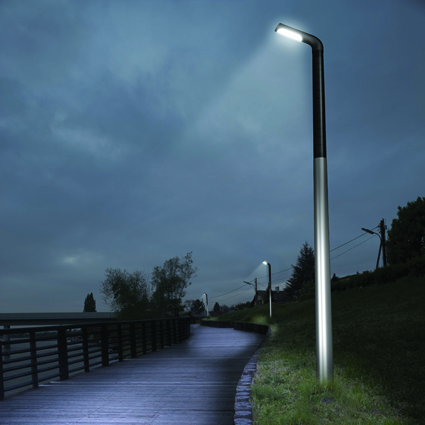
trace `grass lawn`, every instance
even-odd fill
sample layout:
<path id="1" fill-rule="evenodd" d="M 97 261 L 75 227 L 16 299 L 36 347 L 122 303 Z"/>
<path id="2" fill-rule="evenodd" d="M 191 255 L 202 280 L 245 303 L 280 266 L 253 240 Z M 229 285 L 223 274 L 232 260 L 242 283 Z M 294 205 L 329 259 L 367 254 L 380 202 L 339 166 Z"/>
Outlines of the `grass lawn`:
<path id="1" fill-rule="evenodd" d="M 273 305 L 273 316 L 270 321 L 268 305 L 226 314 L 214 320 L 252 322 L 271 325 L 272 335 L 262 347 L 256 376 L 252 388 L 252 399 L 254 423 L 263 425 L 292 424 L 425 424 L 425 277 L 405 277 L 389 284 L 371 286 L 332 293 L 333 344 L 335 377 L 334 382 L 326 387 L 318 386 L 316 379 L 315 319 L 315 300 L 311 299 L 279 305 Z"/>

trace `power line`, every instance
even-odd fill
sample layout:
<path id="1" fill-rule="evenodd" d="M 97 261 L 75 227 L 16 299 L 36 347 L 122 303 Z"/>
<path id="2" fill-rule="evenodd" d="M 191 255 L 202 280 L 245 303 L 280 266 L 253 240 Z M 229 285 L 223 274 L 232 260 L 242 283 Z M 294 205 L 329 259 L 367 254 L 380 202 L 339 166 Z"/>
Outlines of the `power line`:
<path id="1" fill-rule="evenodd" d="M 331 260 L 332 260 L 346 253 L 362 244 L 366 242 L 374 237 L 374 235 L 372 236 L 366 240 L 349 249 L 350 250 L 345 251 L 342 253 L 330 259 Z"/>
<path id="2" fill-rule="evenodd" d="M 329 251 L 331 252 L 342 247 L 367 234 L 368 233 L 364 233 L 360 235 L 341 245 Z M 360 245 L 370 239 L 370 238 L 365 241 L 342 253 L 336 256 L 331 259 L 336 258 L 341 255 L 342 255 Z M 291 266 L 290 268 L 280 271 L 273 273 L 272 276 L 277 274 L 285 272 L 291 270 L 292 267 Z M 263 276 L 257 279 L 265 278 L 269 276 L 267 275 L 268 276 Z M 380 226 L 376 226 L 374 229 L 378 227 Z"/>
<path id="3" fill-rule="evenodd" d="M 292 267 L 289 268 L 281 271 L 276 272 L 271 274 L 271 276 L 273 276 L 277 274 L 278 274 L 291 270 Z M 263 276 L 258 278 L 258 279 L 267 278 L 268 278 L 268 274 L 267 276 Z M 251 282 L 255 280 L 256 279 L 252 279 Z"/>
<path id="4" fill-rule="evenodd" d="M 217 296 L 209 298 L 212 299 L 218 298 L 225 295 L 226 295 L 239 289 L 243 287 L 245 287 L 245 285 L 243 285 L 233 290 Z"/>
<path id="5" fill-rule="evenodd" d="M 364 241 L 330 259 L 331 260 L 332 260 L 348 252 L 366 242 L 374 237 L 375 236 L 372 236 Z M 367 234 L 368 233 L 364 233 L 360 235 L 341 245 L 337 247 L 330 250 L 330 252 L 334 251 L 342 247 Z M 211 299 L 216 299 L 228 294 L 229 294 L 238 290 L 245 286 L 246 285 L 243 285 L 235 289 L 225 293 L 214 297 L 209 298 Z M 292 267 L 291 267 L 284 270 L 273 273 L 272 276 L 276 275 L 277 274 L 283 273 L 292 269 Z M 233 298 L 244 292 L 246 290 L 242 291 L 237 294 L 227 298 L 225 300 L 232 298 Z M 264 287 L 267 287 L 265 286 L 267 285 L 257 281 L 258 284 Z M 259 279 L 266 278 L 269 276 L 267 275 L 268 276 L 264 276 L 257 278 Z M 373 230 L 379 227 L 380 226 L 377 226 L 372 229 Z M 252 279 L 251 282 L 252 282 L 256 279 Z M 287 278 L 283 279 L 286 280 Z M 248 290 L 249 288 L 245 289 Z"/>
<path id="6" fill-rule="evenodd" d="M 272 276 L 278 274 L 288 271 L 292 269 L 292 267 L 288 268 L 284 270 L 277 272 L 271 274 Z"/>
<path id="7" fill-rule="evenodd" d="M 245 290 L 241 291 L 240 292 L 236 294 L 226 298 L 223 300 L 221 300 L 222 303 L 227 300 L 235 297 L 238 296 L 243 293 L 246 292 L 246 291 L 252 289 L 249 287 L 248 286 Z"/>
<path id="8" fill-rule="evenodd" d="M 334 248 L 331 250 L 329 251 L 331 252 L 345 245 L 346 245 L 351 242 L 367 234 L 368 233 L 364 233 L 351 240 L 335 248 Z"/>

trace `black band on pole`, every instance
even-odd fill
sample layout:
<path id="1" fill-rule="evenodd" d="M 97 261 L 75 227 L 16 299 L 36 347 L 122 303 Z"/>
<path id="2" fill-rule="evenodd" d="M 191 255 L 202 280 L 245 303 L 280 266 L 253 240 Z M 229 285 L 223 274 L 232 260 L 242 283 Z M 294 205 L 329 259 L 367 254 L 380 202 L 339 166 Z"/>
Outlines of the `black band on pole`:
<path id="1" fill-rule="evenodd" d="M 326 158 L 326 135 L 325 112 L 325 101 L 324 78 L 324 65 L 323 50 L 316 50 L 312 49 L 313 61 L 313 135 L 314 158 L 322 157 Z"/>

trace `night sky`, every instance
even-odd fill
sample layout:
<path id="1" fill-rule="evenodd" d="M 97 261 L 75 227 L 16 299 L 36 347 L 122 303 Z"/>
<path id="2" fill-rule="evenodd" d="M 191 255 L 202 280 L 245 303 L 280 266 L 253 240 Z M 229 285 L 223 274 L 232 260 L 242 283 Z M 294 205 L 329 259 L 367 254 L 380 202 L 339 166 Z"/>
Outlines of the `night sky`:
<path id="1" fill-rule="evenodd" d="M 253 299 L 253 288 L 242 282 L 258 276 L 261 290 L 268 283 L 266 260 L 272 264 L 273 286 L 283 288 L 305 240 L 313 247 L 313 165 L 311 48 L 273 32 L 279 21 L 319 37 L 324 44 L 331 250 L 354 240 L 331 252 L 331 273 L 342 276 L 375 268 L 380 238 L 363 233 L 362 227 L 374 229 L 384 217 L 389 228 L 398 208 L 425 195 L 425 2 L 421 0 L 298 0 L 130 1 L 4 0 L 0 2 L 0 121 L 1 223 L 0 312 L 82 312 L 85 295 L 93 291 L 99 311 L 108 311 L 99 291 L 106 268 L 147 271 L 169 259 L 192 251 L 198 275 L 187 290 L 186 299 L 196 299 L 208 292 L 210 303 L 233 304 Z"/>

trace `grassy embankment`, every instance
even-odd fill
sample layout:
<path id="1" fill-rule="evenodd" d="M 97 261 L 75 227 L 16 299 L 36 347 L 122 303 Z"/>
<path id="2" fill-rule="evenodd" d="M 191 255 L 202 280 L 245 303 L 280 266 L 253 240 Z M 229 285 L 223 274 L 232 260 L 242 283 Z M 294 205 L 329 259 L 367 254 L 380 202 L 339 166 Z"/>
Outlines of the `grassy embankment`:
<path id="1" fill-rule="evenodd" d="M 257 373 L 252 388 L 252 399 L 254 423 L 263 425 L 292 424 L 425 424 L 425 277 L 402 277 L 386 285 L 377 285 L 332 292 L 333 343 L 335 376 L 334 383 L 325 388 L 317 385 L 316 378 L 315 335 L 315 300 L 310 299 L 273 306 L 273 316 L 270 320 L 268 305 L 227 314 L 213 320 L 261 323 L 271 325 L 272 335 L 262 347 Z"/>

